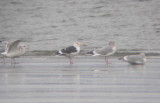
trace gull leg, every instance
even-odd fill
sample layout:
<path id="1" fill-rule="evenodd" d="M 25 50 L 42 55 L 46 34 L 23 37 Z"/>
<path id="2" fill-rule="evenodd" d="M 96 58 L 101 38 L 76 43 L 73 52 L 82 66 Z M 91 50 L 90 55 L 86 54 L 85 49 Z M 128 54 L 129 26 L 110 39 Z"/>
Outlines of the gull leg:
<path id="1" fill-rule="evenodd" d="M 105 57 L 105 61 L 108 66 L 108 59 L 109 58 Z"/>
<path id="2" fill-rule="evenodd" d="M 70 63 L 71 65 L 71 58 L 69 56 Z"/>
<path id="3" fill-rule="evenodd" d="M 13 59 L 14 63 L 14 65 L 19 63 L 18 62 L 17 63 L 14 57 Z"/>
<path id="4" fill-rule="evenodd" d="M 71 57 L 69 57 L 70 61 L 70 64 L 73 64 L 73 61 Z"/>
<path id="5" fill-rule="evenodd" d="M 5 66 L 6 61 L 5 63 L 5 57 L 3 55 L 3 63 Z"/>
<path id="6" fill-rule="evenodd" d="M 11 58 L 11 66 L 13 63 L 13 58 Z"/>
<path id="7" fill-rule="evenodd" d="M 14 65 L 15 67 L 15 58 L 11 58 L 11 65 Z"/>
<path id="8" fill-rule="evenodd" d="M 11 58 L 11 65 L 15 65 L 16 64 L 15 59 L 16 58 Z"/>
<path id="9" fill-rule="evenodd" d="M 74 64 L 72 58 L 71 59 L 71 63 Z"/>
<path id="10" fill-rule="evenodd" d="M 108 59 L 108 57 L 105 57 L 105 60 L 107 65 L 110 64 L 111 64 Z"/>
<path id="11" fill-rule="evenodd" d="M 13 62 L 12 64 L 15 66 L 15 60 L 16 59 L 12 58 Z"/>
<path id="12" fill-rule="evenodd" d="M 109 64 L 108 57 L 107 58 L 107 64 Z"/>
<path id="13" fill-rule="evenodd" d="M 108 64 L 112 64 L 111 61 L 110 63 L 108 58 Z"/>

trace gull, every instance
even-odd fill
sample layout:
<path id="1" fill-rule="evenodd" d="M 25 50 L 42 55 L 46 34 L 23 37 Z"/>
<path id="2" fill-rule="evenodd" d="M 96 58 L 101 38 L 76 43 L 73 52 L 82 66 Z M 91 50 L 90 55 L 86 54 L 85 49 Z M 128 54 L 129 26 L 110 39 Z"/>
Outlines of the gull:
<path id="1" fill-rule="evenodd" d="M 73 60 L 72 59 L 75 55 L 79 54 L 80 50 L 80 46 L 84 45 L 83 44 L 79 42 L 76 42 L 72 45 L 74 46 L 70 46 L 64 49 L 59 50 L 57 53 L 58 54 L 63 55 L 69 58 L 70 62 L 70 64 L 73 64 Z"/>
<path id="2" fill-rule="evenodd" d="M 124 58 L 119 58 L 119 60 L 122 60 L 129 63 L 133 65 L 135 64 L 136 65 L 141 65 L 145 64 L 146 60 L 146 57 L 144 53 L 140 53 L 139 55 L 129 55 L 122 57 Z"/>
<path id="3" fill-rule="evenodd" d="M 109 45 L 103 47 L 98 49 L 96 49 L 90 52 L 88 52 L 88 54 L 92 54 L 94 56 L 104 56 L 105 57 L 105 61 L 107 65 L 109 64 L 108 57 L 108 56 L 113 55 L 116 51 L 116 46 L 114 41 L 110 41 L 109 44 Z"/>
<path id="4" fill-rule="evenodd" d="M 26 51 L 26 45 L 24 44 L 20 44 L 21 40 L 11 40 L 13 41 L 9 41 L 6 45 L 5 50 L 6 51 L 0 54 L 4 56 L 4 57 L 8 57 L 11 58 L 11 64 L 16 64 L 15 59 L 15 58 L 19 57 L 25 53 Z M 5 64 L 5 59 L 4 62 Z"/>

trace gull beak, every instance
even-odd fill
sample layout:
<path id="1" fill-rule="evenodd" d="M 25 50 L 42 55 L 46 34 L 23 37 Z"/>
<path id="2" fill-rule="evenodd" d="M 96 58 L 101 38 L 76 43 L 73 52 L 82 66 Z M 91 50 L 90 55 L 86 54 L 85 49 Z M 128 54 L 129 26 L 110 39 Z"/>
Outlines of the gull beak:
<path id="1" fill-rule="evenodd" d="M 80 43 L 80 46 L 88 46 L 86 44 Z"/>
<path id="2" fill-rule="evenodd" d="M 83 46 L 88 46 L 85 44 L 83 44 Z"/>
<path id="3" fill-rule="evenodd" d="M 30 46 L 26 45 L 26 49 L 29 49 L 29 47 Z"/>

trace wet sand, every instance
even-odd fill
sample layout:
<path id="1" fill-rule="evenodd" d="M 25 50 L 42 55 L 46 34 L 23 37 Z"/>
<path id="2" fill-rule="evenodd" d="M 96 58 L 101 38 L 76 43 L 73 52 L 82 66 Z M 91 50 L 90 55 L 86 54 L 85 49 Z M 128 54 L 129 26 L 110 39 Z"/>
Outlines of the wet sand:
<path id="1" fill-rule="evenodd" d="M 120 61 L 115 57 L 110 57 L 110 62 L 113 63 L 108 66 L 105 65 L 104 58 L 98 57 L 83 57 L 81 56 L 74 59 L 75 65 L 69 65 L 68 59 L 63 57 L 45 57 L 47 58 L 42 57 L 36 58 L 32 57 L 24 58 L 18 58 L 16 61 L 20 63 L 13 66 L 8 63 L 4 65 L 0 62 L 0 102 L 5 103 L 66 103 L 107 103 L 105 102 L 112 103 L 159 103 L 160 99 L 160 63 L 159 65 L 160 59 L 158 58 L 148 57 L 146 65 L 130 65 L 126 63 Z M 11 61 L 7 58 L 7 62 Z"/>

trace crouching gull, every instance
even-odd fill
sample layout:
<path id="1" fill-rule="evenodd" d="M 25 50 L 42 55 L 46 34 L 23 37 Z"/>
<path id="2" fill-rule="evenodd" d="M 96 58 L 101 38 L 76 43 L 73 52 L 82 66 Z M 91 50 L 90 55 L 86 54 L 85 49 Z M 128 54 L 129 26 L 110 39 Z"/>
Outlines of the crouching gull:
<path id="1" fill-rule="evenodd" d="M 70 64 L 73 64 L 72 56 L 73 57 L 79 53 L 80 51 L 80 46 L 82 46 L 82 43 L 78 42 L 76 42 L 72 45 L 74 46 L 70 46 L 64 49 L 59 50 L 57 53 L 58 54 L 63 55 L 69 58 L 70 62 Z"/>
<path id="2" fill-rule="evenodd" d="M 1 53 L 2 56 L 3 54 L 3 56 L 11 58 L 11 64 L 16 64 L 15 59 L 16 58 L 22 55 L 26 52 L 26 45 L 24 44 L 20 44 L 21 40 L 13 40 L 9 41 L 6 45 L 5 52 Z M 5 64 L 5 61 L 4 62 Z"/>
<path id="3" fill-rule="evenodd" d="M 109 64 L 108 57 L 109 56 L 115 53 L 116 51 L 116 46 L 114 41 L 110 41 L 109 43 L 109 47 L 108 45 L 98 49 L 96 49 L 90 52 L 88 52 L 88 54 L 92 54 L 94 56 L 104 56 L 105 57 L 105 61 L 107 65 Z"/>
<path id="4" fill-rule="evenodd" d="M 145 64 L 146 60 L 146 57 L 144 53 L 140 53 L 139 55 L 129 55 L 122 57 L 124 58 L 120 58 L 118 59 L 129 63 L 135 65 L 133 64 L 137 65 L 135 64 L 139 65 L 138 64 L 142 65 Z"/>

